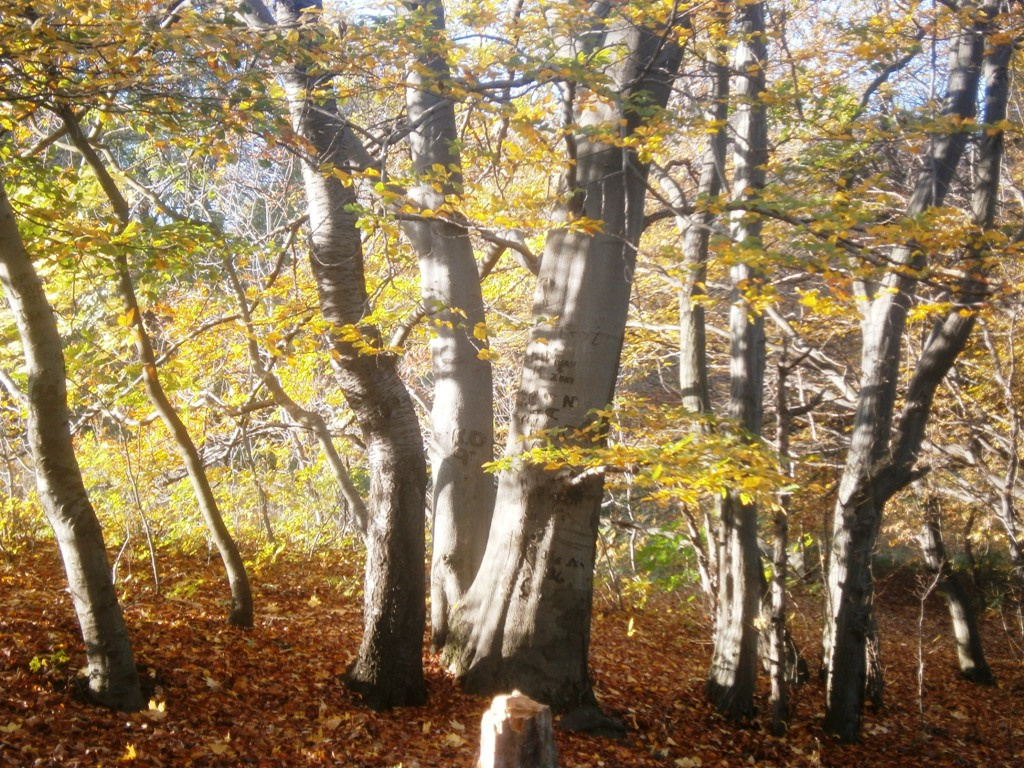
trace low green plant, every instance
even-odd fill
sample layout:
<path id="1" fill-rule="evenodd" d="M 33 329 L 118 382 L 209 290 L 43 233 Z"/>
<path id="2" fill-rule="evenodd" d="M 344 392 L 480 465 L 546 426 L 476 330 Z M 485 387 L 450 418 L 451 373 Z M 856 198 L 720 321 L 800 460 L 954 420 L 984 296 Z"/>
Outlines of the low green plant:
<path id="1" fill-rule="evenodd" d="M 63 667 L 69 663 L 70 658 L 64 649 L 60 648 L 48 654 L 42 655 L 36 655 L 29 661 L 29 668 L 32 673 L 40 673 L 50 669 Z"/>

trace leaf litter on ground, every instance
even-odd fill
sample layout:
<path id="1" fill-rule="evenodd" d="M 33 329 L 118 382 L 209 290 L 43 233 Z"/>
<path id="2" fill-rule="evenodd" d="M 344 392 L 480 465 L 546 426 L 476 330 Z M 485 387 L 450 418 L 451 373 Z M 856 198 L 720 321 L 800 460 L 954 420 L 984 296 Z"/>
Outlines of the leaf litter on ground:
<path id="1" fill-rule="evenodd" d="M 464 693 L 434 657 L 426 656 L 429 704 L 382 713 L 368 710 L 343 684 L 343 675 L 358 646 L 362 613 L 358 566 L 343 556 L 277 561 L 254 571 L 257 625 L 249 631 L 228 627 L 217 563 L 200 556 L 161 555 L 164 591 L 158 595 L 146 579 L 147 563 L 136 563 L 119 588 L 149 700 L 147 710 L 130 714 L 107 711 L 84 702 L 76 682 L 84 656 L 58 555 L 43 542 L 0 563 L 0 766 L 350 766 L 354 768 L 473 767 L 479 742 L 479 720 L 489 701 Z M 824 687 L 816 680 L 793 692 L 793 722 L 786 737 L 771 736 L 766 679 L 762 680 L 758 718 L 739 725 L 721 720 L 706 703 L 702 691 L 710 653 L 710 626 L 698 603 L 673 594 L 654 594 L 643 607 L 595 606 L 591 659 L 596 691 L 604 711 L 627 724 L 627 738 L 618 740 L 557 730 L 559 765 L 565 768 L 709 768 L 713 766 L 1014 766 L 1024 764 L 1024 669 L 1014 636 L 995 615 L 983 618 L 988 657 L 999 682 L 997 687 L 978 687 L 958 678 L 944 605 L 930 597 L 921 633 L 914 579 L 905 578 L 882 590 L 878 608 L 886 675 L 886 706 L 866 713 L 861 745 L 835 745 L 820 729 Z M 799 590 L 794 597 L 793 631 L 812 666 L 820 650 L 820 597 Z M 922 658 L 925 671 L 922 687 L 917 676 Z"/>

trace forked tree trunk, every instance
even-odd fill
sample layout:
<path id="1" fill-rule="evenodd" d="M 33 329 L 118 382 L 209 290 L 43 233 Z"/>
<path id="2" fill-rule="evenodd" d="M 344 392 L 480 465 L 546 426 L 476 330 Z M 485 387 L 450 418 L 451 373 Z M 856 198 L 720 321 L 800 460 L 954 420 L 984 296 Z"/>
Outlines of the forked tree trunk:
<path id="1" fill-rule="evenodd" d="M 419 257 L 422 302 L 432 323 L 431 349 L 434 390 L 430 451 L 433 487 L 433 543 L 431 574 L 431 645 L 436 651 L 445 645 L 451 612 L 477 575 L 487 540 L 495 498 L 494 478 L 482 466 L 493 459 L 492 373 L 487 351 L 484 304 L 469 231 L 445 218 L 456 218 L 462 179 L 454 103 L 443 95 L 449 84 L 444 8 L 441 0 L 408 3 L 414 16 L 431 36 L 417 48 L 420 52 L 409 73 L 406 97 L 413 165 L 417 183 L 408 194 L 413 206 L 435 212 L 433 218 L 407 220 L 403 226 Z"/>
<path id="2" fill-rule="evenodd" d="M 961 352 L 973 326 L 975 315 L 960 308 L 976 306 L 985 294 L 983 286 L 985 247 L 983 237 L 965 244 L 964 277 L 955 297 L 958 307 L 934 327 L 917 362 L 896 430 L 892 430 L 901 358 L 901 343 L 916 274 L 927 264 L 925 250 L 911 243 L 894 248 L 887 261 L 895 268 L 886 275 L 871 304 L 863 330 L 861 390 L 854 421 L 851 444 L 839 489 L 827 586 L 831 603 L 823 641 L 827 668 L 826 730 L 847 743 L 858 740 L 868 676 L 867 639 L 873 630 L 871 558 L 887 500 L 915 478 L 915 468 L 936 388 Z M 996 204 L 1008 89 L 1007 65 L 1012 45 L 994 34 L 987 46 L 985 35 L 1000 8 L 1000 3 L 965 4 L 965 27 L 951 47 L 950 75 L 942 116 L 959 125 L 975 117 L 979 81 L 984 60 L 986 73 L 985 122 L 989 125 L 981 139 L 972 205 L 975 224 L 984 231 L 992 226 Z M 957 129 L 935 138 L 907 210 L 910 219 L 943 202 L 970 134 Z"/>
<path id="3" fill-rule="evenodd" d="M 947 557 L 942 536 L 938 506 L 931 498 L 927 504 L 926 516 L 918 539 L 923 558 L 927 567 L 937 578 L 936 587 L 946 600 L 953 627 L 961 676 L 972 682 L 987 685 L 995 685 L 995 679 L 985 658 L 976 615 L 968 595 Z"/>
<path id="4" fill-rule="evenodd" d="M 228 578 L 231 600 L 228 616 L 228 624 L 248 628 L 254 625 L 254 612 L 252 594 L 245 566 L 237 546 L 226 526 L 207 476 L 201 456 L 185 425 L 167 396 L 159 377 L 157 361 L 136 294 L 127 258 L 123 253 L 115 258 L 118 289 L 126 315 L 135 333 L 135 350 L 141 366 L 144 385 L 148 399 L 172 436 L 175 447 L 182 459 L 209 535 L 220 555 Z M 94 173 L 108 198 L 122 227 L 127 227 L 131 223 L 130 207 L 98 154 L 82 130 L 71 108 L 66 106 L 57 110 L 73 143 Z"/>
<path id="5" fill-rule="evenodd" d="M 594 98 L 574 116 L 583 129 L 567 142 L 575 151 L 567 177 L 570 201 L 566 216 L 571 220 L 582 217 L 602 223 L 593 235 L 578 227 L 553 230 L 548 237 L 533 306 L 534 325 L 529 338 L 507 449 L 512 457 L 543 443 L 545 430 L 565 429 L 555 440 L 590 440 L 601 435 L 599 419 L 591 411 L 606 407 L 612 399 L 642 221 L 647 169 L 629 148 L 595 140 L 593 129 L 611 126 L 628 134 L 643 118 L 640 113 L 665 104 L 680 57 L 670 29 L 637 28 L 617 19 L 587 42 L 603 46 L 616 61 L 607 72 L 622 94 L 624 107 Z M 496 510 L 481 569 L 456 613 L 445 655 L 470 690 L 487 694 L 517 688 L 558 711 L 595 704 L 587 662 L 589 642 L 594 563 L 603 478 L 595 474 L 573 476 L 571 469 L 552 471 L 518 460 L 513 468 L 501 473 Z M 590 425 L 596 433 L 574 437 L 574 431 Z"/>
<path id="6" fill-rule="evenodd" d="M 756 505 L 744 501 L 738 492 L 732 491 L 717 500 L 721 549 L 713 656 L 706 687 L 707 695 L 718 711 L 734 719 L 753 715 L 757 669 L 762 570 L 758 541 L 758 515 Z M 730 323 L 731 350 L 729 416 L 750 440 L 760 434 L 762 425 L 765 348 L 763 316 L 749 299 L 757 290 L 761 277 L 756 264 L 761 255 L 761 219 L 757 214 L 740 210 L 733 213 L 731 231 L 737 262 L 732 268 Z M 766 109 L 761 97 L 765 89 L 766 49 L 764 3 L 741 3 L 736 12 L 738 40 L 734 56 L 737 75 L 735 131 L 735 172 L 733 199 L 740 203 L 758 198 L 763 189 L 768 158 Z"/>
<path id="7" fill-rule="evenodd" d="M 103 705 L 122 710 L 139 710 L 144 703 L 130 641 L 113 584 L 100 524 L 89 501 L 71 439 L 64 358 L 56 322 L 41 283 L 23 243 L 4 186 L 0 182 L 0 278 L 23 345 L 28 376 L 28 436 L 35 466 L 36 482 L 44 513 L 53 529 L 64 564 L 70 592 L 84 640 L 88 664 L 88 684 L 91 697 Z"/>
<path id="8" fill-rule="evenodd" d="M 426 694 L 421 647 L 425 625 L 424 527 L 426 468 L 421 434 L 411 398 L 398 374 L 395 357 L 383 351 L 378 329 L 364 321 L 369 311 L 361 239 L 357 224 L 355 191 L 326 169 L 351 169 L 356 146 L 323 79 L 309 74 L 301 63 L 283 68 L 279 73 L 288 99 L 293 129 L 306 145 L 300 161 L 309 219 L 311 267 L 323 316 L 331 325 L 332 351 L 342 390 L 358 422 L 366 448 L 371 483 L 368 504 L 370 520 L 365 542 L 367 551 L 364 585 L 364 631 L 358 653 L 347 674 L 347 683 L 376 709 L 424 703 Z M 303 8 L 321 6 L 304 0 L 276 3 L 277 20 L 260 0 L 248 0 L 242 10 L 248 23 L 258 29 L 299 26 Z"/>

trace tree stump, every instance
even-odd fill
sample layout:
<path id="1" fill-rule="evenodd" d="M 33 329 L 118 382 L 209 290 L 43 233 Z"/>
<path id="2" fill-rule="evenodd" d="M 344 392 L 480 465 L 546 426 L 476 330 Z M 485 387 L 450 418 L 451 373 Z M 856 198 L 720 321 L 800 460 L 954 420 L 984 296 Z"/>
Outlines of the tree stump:
<path id="1" fill-rule="evenodd" d="M 514 691 L 510 694 L 496 696 L 481 720 L 481 745 L 477 768 L 556 768 L 556 753 L 550 708 L 535 701 L 518 691 Z"/>

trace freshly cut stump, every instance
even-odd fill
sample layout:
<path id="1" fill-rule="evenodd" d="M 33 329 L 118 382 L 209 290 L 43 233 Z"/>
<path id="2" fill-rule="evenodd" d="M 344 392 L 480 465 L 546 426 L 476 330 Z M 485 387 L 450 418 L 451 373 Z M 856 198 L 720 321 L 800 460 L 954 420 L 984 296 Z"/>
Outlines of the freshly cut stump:
<path id="1" fill-rule="evenodd" d="M 518 691 L 514 691 L 510 694 L 496 696 L 481 720 L 481 747 L 477 768 L 556 768 L 556 750 L 553 733 L 551 709 L 547 706 L 539 703 Z"/>

